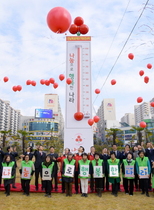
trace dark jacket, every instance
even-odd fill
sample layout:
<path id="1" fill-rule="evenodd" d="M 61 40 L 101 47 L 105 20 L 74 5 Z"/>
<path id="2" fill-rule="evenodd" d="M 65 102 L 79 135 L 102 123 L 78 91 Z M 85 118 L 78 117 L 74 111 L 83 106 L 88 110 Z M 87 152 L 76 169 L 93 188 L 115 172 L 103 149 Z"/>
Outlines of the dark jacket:
<path id="1" fill-rule="evenodd" d="M 29 154 L 26 152 L 25 151 L 23 155 L 26 155 L 24 156 L 29 155 L 29 160 L 33 160 L 32 159 L 34 155 L 34 154 L 30 152 Z M 25 158 L 22 159 L 25 160 Z"/>
<path id="2" fill-rule="evenodd" d="M 58 154 L 56 153 L 51 153 L 47 155 L 50 155 L 53 159 L 53 156 L 56 160 L 52 159 L 52 160 L 54 163 L 54 169 L 56 174 L 58 170 L 58 167 L 57 162 Z"/>
<path id="3" fill-rule="evenodd" d="M 4 159 L 5 154 L 1 149 L 0 151 L 0 163 L 4 162 L 3 161 L 3 157 Z"/>
<path id="4" fill-rule="evenodd" d="M 34 164 L 35 168 L 40 168 L 42 164 L 42 162 L 44 162 L 46 157 L 46 153 L 44 152 L 43 151 L 41 156 L 41 153 L 37 150 L 36 149 L 34 153 L 35 159 L 35 163 Z"/>
<path id="5" fill-rule="evenodd" d="M 16 161 L 16 157 L 18 157 L 18 153 L 16 152 L 10 152 L 12 153 L 7 152 L 6 154 L 5 152 L 5 156 L 10 155 L 11 159 L 11 161 L 14 161 L 15 163 L 15 167 L 17 167 Z"/>
<path id="6" fill-rule="evenodd" d="M 110 157 L 107 153 L 107 155 L 103 154 L 105 155 L 101 154 L 100 156 L 100 160 L 101 158 L 104 162 L 105 173 L 107 173 L 107 160 L 111 158 Z"/>
<path id="7" fill-rule="evenodd" d="M 120 151 L 117 150 L 117 155 L 115 152 L 116 156 L 116 159 L 120 159 L 121 160 L 122 159 L 122 155 Z M 115 151 L 110 151 L 113 152 Z"/>
<path id="8" fill-rule="evenodd" d="M 145 156 L 149 158 L 150 164 L 153 160 L 154 162 L 154 149 L 150 149 L 149 151 L 149 149 L 145 149 Z"/>

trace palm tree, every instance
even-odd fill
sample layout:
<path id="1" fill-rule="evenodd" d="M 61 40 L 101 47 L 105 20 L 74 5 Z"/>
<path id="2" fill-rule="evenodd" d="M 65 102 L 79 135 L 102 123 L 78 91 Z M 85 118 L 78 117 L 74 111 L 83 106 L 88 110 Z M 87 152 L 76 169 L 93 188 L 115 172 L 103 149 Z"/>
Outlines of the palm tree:
<path id="1" fill-rule="evenodd" d="M 116 140 L 118 132 L 122 132 L 122 130 L 117 128 L 109 128 L 111 129 L 106 129 L 107 133 L 108 136 L 112 136 L 112 140 L 113 144 L 116 144 Z"/>
<path id="2" fill-rule="evenodd" d="M 137 131 L 138 142 L 141 146 L 142 138 L 142 132 L 144 129 L 144 128 L 133 126 L 132 125 L 132 129 L 129 130 L 133 131 Z"/>
<path id="3" fill-rule="evenodd" d="M 30 135 L 34 134 L 33 133 L 21 130 L 18 130 L 18 133 L 22 135 L 22 149 L 24 154 L 24 150 L 25 144 L 26 136 Z"/>
<path id="4" fill-rule="evenodd" d="M 0 131 L 0 133 L 2 133 L 3 134 L 2 138 L 3 136 L 3 147 L 5 147 L 6 137 L 7 135 L 8 137 L 8 133 L 10 135 L 11 134 L 11 130 L 6 131 L 4 130 Z"/>
<path id="5" fill-rule="evenodd" d="M 144 131 L 145 133 L 146 143 L 149 142 L 149 137 L 153 135 L 153 131 L 152 133 L 151 129 L 145 128 Z"/>

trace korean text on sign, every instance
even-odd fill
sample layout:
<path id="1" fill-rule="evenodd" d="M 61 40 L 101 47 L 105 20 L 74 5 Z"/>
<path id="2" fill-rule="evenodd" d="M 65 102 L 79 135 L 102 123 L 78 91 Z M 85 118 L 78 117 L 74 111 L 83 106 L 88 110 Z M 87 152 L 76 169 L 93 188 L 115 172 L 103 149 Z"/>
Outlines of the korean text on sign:
<path id="1" fill-rule="evenodd" d="M 42 171 L 42 179 L 45 180 L 51 180 L 51 172 L 50 168 L 43 168 Z"/>
<path id="2" fill-rule="evenodd" d="M 94 178 L 102 178 L 103 176 L 102 166 L 94 166 Z"/>
<path id="3" fill-rule="evenodd" d="M 65 174 L 65 176 L 74 177 L 74 170 L 75 166 L 73 165 L 71 165 L 67 164 L 65 170 L 64 176 Z"/>
<path id="4" fill-rule="evenodd" d="M 149 178 L 148 171 L 148 167 L 139 167 L 139 174 L 140 178 Z"/>
<path id="5" fill-rule="evenodd" d="M 129 166 L 125 166 L 125 177 L 134 177 L 134 166 L 133 166 L 127 165 Z"/>
<path id="6" fill-rule="evenodd" d="M 31 168 L 29 167 L 23 167 L 22 172 L 22 178 L 25 179 L 30 179 L 31 175 Z"/>
<path id="7" fill-rule="evenodd" d="M 118 165 L 110 165 L 109 168 L 109 176 L 112 177 L 119 177 L 118 169 Z"/>
<path id="8" fill-rule="evenodd" d="M 13 167 L 3 167 L 2 178 L 11 178 L 12 168 Z"/>
<path id="9" fill-rule="evenodd" d="M 80 170 L 80 176 L 83 177 L 88 177 L 89 175 L 89 165 L 85 166 L 86 165 L 81 165 Z"/>

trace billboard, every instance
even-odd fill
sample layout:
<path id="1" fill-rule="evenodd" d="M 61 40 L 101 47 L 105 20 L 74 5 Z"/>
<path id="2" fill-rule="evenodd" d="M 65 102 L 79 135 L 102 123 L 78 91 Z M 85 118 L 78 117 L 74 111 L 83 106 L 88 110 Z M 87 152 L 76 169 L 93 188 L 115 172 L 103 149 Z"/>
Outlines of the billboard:
<path id="1" fill-rule="evenodd" d="M 49 118 L 49 119 L 53 118 L 53 111 L 49 109 L 35 109 L 35 118 Z"/>
<path id="2" fill-rule="evenodd" d="M 57 112 L 58 112 L 58 95 L 56 94 L 45 94 L 44 103 L 44 109 L 52 109 L 54 113 Z"/>

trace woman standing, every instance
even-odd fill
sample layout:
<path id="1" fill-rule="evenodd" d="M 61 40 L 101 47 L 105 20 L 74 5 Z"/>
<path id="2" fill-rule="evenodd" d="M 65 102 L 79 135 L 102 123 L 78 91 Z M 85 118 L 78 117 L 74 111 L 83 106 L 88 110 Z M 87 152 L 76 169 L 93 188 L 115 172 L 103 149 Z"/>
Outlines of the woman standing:
<path id="1" fill-rule="evenodd" d="M 88 155 L 87 153 L 83 153 L 82 156 L 82 160 L 79 160 L 79 167 L 78 171 L 81 184 L 81 187 L 82 193 L 81 197 L 88 197 L 88 178 L 90 178 L 91 170 L 91 164 L 89 159 L 88 161 Z"/>
<path id="2" fill-rule="evenodd" d="M 11 160 L 11 156 L 10 155 L 6 155 L 4 158 L 4 160 L 2 164 L 2 174 L 5 166 L 5 168 L 10 167 L 11 169 L 11 177 L 9 178 L 2 178 L 4 179 L 4 183 L 5 191 L 6 196 L 9 196 L 10 194 L 10 184 L 13 184 L 13 180 L 15 175 L 15 162 Z"/>
<path id="3" fill-rule="evenodd" d="M 109 176 L 108 180 L 109 180 L 110 183 L 112 183 L 112 193 L 110 193 L 116 197 L 117 197 L 118 193 L 118 185 L 120 182 L 120 161 L 121 160 L 117 159 L 116 158 L 115 152 L 111 152 L 110 154 L 111 158 L 107 160 L 107 169 Z"/>
<path id="4" fill-rule="evenodd" d="M 30 186 L 30 182 L 35 170 L 33 161 L 31 161 L 29 155 L 25 155 L 24 159 L 21 163 L 21 169 L 19 170 L 21 177 L 21 182 L 22 188 L 24 192 L 23 195 L 29 196 Z"/>
<path id="5" fill-rule="evenodd" d="M 43 176 L 42 177 L 42 184 L 43 184 L 42 188 L 45 188 L 45 194 L 46 192 L 45 196 L 47 197 L 51 197 L 51 192 L 52 180 L 54 176 L 54 170 L 55 172 L 54 167 L 55 163 L 52 161 L 52 157 L 49 155 L 47 155 L 44 162 L 42 164 L 42 173 L 43 175 L 43 170 L 45 169 L 49 169 L 49 175 L 48 179 L 45 180 Z"/>

